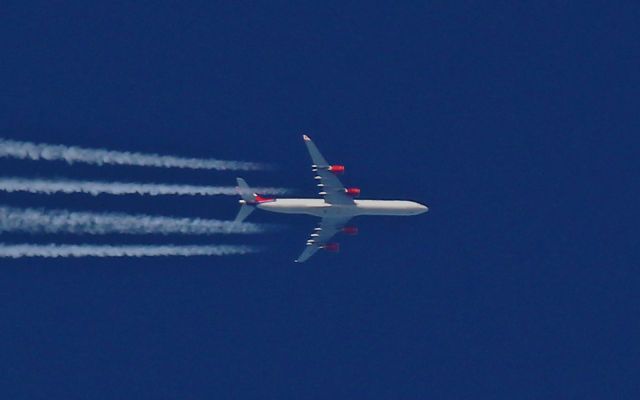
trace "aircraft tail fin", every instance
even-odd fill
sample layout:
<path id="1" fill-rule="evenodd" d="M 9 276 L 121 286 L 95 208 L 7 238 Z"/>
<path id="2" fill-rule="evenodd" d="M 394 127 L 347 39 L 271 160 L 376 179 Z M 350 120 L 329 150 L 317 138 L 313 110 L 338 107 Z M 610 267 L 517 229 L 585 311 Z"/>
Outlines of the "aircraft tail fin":
<path id="1" fill-rule="evenodd" d="M 237 178 L 237 182 L 238 186 L 236 188 L 244 203 L 242 204 L 253 204 L 253 205 L 262 203 L 275 201 L 275 199 L 263 197 L 253 192 L 246 182 L 243 178 Z"/>

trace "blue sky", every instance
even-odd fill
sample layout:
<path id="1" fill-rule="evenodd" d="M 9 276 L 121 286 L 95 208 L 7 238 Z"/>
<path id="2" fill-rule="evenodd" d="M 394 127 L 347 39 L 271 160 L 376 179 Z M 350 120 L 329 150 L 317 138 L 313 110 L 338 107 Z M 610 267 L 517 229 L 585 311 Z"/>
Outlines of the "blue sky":
<path id="1" fill-rule="evenodd" d="M 0 394 L 8 399 L 215 398 L 636 398 L 639 394 L 638 302 L 637 189 L 639 53 L 637 45 L 640 8 L 633 2 L 570 5 L 559 1 L 530 4 L 458 2 L 371 5 L 359 2 L 313 4 L 178 2 L 115 4 L 111 2 L 4 2 L 0 19 L 0 138 L 208 158 L 235 159 L 275 163 L 275 171 L 241 173 L 250 184 L 292 187 L 298 196 L 314 196 L 315 188 L 301 134 L 308 133 L 331 162 L 347 165 L 345 184 L 362 188 L 362 198 L 405 198 L 428 204 L 431 212 L 414 218 L 361 218 L 359 236 L 343 238 L 341 254 L 319 254 L 305 265 L 293 264 L 315 222 L 312 217 L 254 213 L 251 221 L 283 224 L 283 231 L 251 237 L 2 235 L 1 242 L 140 244 L 250 243 L 267 247 L 261 255 L 230 257 L 46 260 L 0 260 Z M 1 205 L 231 219 L 237 211 L 237 198 L 218 198 L 0 194 Z M 232 185 L 237 173 L 77 165 L 0 159 L 3 176 Z"/>

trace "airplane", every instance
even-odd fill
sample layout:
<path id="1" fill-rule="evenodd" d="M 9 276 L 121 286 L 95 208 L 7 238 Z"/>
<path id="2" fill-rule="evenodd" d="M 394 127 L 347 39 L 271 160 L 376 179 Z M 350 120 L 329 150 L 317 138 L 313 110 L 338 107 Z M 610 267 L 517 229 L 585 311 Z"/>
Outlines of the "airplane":
<path id="1" fill-rule="evenodd" d="M 302 135 L 313 164 L 311 166 L 322 198 L 289 198 L 285 199 L 267 198 L 252 192 L 245 180 L 237 177 L 237 192 L 243 198 L 239 201 L 241 207 L 234 222 L 238 223 L 244 221 L 256 208 L 273 212 L 289 214 L 306 214 L 322 218 L 318 226 L 314 229 L 306 243 L 306 248 L 295 261 L 299 263 L 305 262 L 320 249 L 331 252 L 339 252 L 339 243 L 329 242 L 334 235 L 341 232 L 350 235 L 358 234 L 358 227 L 346 225 L 353 217 L 366 215 L 379 216 L 412 216 L 428 212 L 428 207 L 417 202 L 402 200 L 356 200 L 362 190 L 358 188 L 345 188 L 336 175 L 344 173 L 346 168 L 342 165 L 333 165 L 328 163 L 315 145 L 307 135 Z"/>

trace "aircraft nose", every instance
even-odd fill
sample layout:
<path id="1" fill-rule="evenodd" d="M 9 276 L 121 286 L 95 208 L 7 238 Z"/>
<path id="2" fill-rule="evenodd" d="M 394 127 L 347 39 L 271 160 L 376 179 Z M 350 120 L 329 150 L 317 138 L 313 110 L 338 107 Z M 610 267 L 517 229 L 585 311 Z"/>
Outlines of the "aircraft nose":
<path id="1" fill-rule="evenodd" d="M 420 214 L 424 213 L 428 211 L 428 207 L 419 203 L 417 203 L 416 206 L 416 210 L 418 214 Z"/>

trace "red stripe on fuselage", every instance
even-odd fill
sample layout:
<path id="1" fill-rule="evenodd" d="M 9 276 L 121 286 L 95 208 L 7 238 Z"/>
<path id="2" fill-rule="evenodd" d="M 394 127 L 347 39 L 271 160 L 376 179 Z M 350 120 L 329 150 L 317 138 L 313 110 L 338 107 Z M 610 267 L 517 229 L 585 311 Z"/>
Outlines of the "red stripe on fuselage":
<path id="1" fill-rule="evenodd" d="M 254 197 L 255 198 L 255 202 L 259 204 L 267 202 L 272 202 L 276 200 L 275 198 L 266 198 L 256 194 Z"/>

